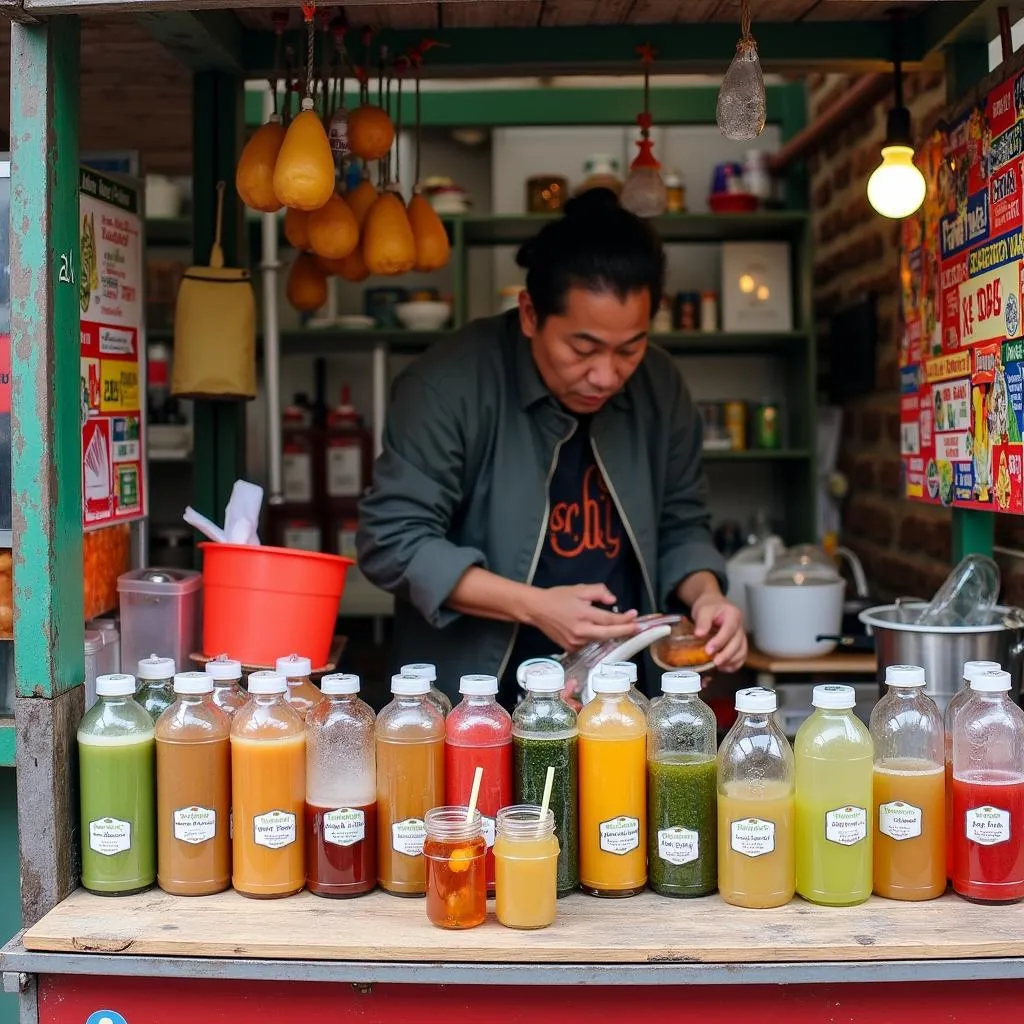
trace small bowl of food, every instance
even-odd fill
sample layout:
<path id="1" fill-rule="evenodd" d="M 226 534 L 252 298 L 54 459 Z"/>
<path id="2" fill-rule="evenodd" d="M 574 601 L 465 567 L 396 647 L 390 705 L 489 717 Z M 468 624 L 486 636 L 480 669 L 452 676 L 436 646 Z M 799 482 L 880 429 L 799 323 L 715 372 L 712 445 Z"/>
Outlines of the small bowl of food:
<path id="1" fill-rule="evenodd" d="M 416 331 L 430 331 L 439 330 L 447 323 L 451 312 L 448 303 L 441 301 L 421 301 L 399 302 L 395 307 L 395 312 L 399 321 L 406 329 Z"/>
<path id="2" fill-rule="evenodd" d="M 702 639 L 696 637 L 693 632 L 694 626 L 690 620 L 684 619 L 673 625 L 670 634 L 655 642 L 650 649 L 652 659 L 656 665 L 665 671 L 684 669 L 702 673 L 710 670 L 714 665 L 713 659 L 706 650 Z"/>

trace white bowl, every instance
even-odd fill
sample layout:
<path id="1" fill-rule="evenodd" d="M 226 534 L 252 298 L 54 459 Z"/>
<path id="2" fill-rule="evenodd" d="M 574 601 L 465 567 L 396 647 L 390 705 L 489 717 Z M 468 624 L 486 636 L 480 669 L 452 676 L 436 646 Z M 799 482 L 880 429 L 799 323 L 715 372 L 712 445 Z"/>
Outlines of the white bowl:
<path id="1" fill-rule="evenodd" d="M 405 328 L 412 330 L 429 331 L 441 329 L 450 317 L 450 306 L 444 301 L 413 301 L 396 304 L 395 309 L 396 315 Z"/>

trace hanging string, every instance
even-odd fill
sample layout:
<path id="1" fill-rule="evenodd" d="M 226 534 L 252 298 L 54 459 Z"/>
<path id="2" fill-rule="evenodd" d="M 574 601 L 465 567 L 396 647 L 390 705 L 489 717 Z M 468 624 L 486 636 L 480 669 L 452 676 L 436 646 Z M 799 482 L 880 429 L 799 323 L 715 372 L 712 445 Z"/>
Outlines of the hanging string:
<path id="1" fill-rule="evenodd" d="M 421 86 L 419 68 L 417 65 L 416 70 L 415 85 L 416 149 L 414 186 L 418 187 L 421 180 L 422 123 L 421 102 Z"/>
<path id="2" fill-rule="evenodd" d="M 741 33 L 741 39 L 744 43 L 752 40 L 751 29 L 751 21 L 750 0 L 741 0 L 741 17 L 740 21 Z"/>
<path id="3" fill-rule="evenodd" d="M 273 102 L 273 115 L 279 115 L 278 92 L 278 86 L 283 65 L 284 31 L 287 25 L 288 17 L 287 12 L 279 11 L 274 11 L 271 16 L 271 21 L 275 34 L 275 42 L 272 75 L 268 80 Z"/>
<path id="4" fill-rule="evenodd" d="M 307 34 L 306 86 L 305 90 L 306 98 L 313 99 L 315 33 L 314 18 L 316 7 L 315 0 L 312 2 L 303 2 L 302 7 L 303 16 L 306 24 Z"/>
<path id="5" fill-rule="evenodd" d="M 396 126 L 394 145 L 395 157 L 395 169 L 394 180 L 400 183 L 400 140 L 402 128 L 402 95 L 403 73 L 408 66 L 408 60 L 404 55 L 398 57 L 395 62 L 395 74 L 397 83 Z"/>
<path id="6" fill-rule="evenodd" d="M 649 42 L 636 47 L 636 52 L 640 57 L 643 69 L 643 115 L 637 119 L 641 127 L 641 138 L 649 139 L 651 122 L 650 113 L 650 69 L 656 54 L 656 52 Z"/>

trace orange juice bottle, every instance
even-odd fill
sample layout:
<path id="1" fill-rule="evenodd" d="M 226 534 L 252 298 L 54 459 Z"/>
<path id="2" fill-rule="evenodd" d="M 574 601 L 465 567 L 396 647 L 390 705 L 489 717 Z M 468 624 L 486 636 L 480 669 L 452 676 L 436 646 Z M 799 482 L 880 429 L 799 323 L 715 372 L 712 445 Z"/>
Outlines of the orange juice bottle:
<path id="1" fill-rule="evenodd" d="M 643 712 L 629 699 L 630 677 L 620 670 L 607 669 L 593 676 L 594 699 L 579 715 L 580 873 L 582 889 L 595 895 L 617 897 L 634 895 L 642 891 L 646 883 L 646 745 L 647 723 Z"/>
<path id="2" fill-rule="evenodd" d="M 444 748 L 445 722 L 442 713 L 429 697 L 430 679 L 402 674 L 392 678 L 392 701 L 378 714 L 375 734 L 378 849 L 378 880 L 381 888 L 394 895 L 421 896 L 426 893 L 426 872 L 423 852 L 426 812 L 444 803 Z"/>
<path id="3" fill-rule="evenodd" d="M 302 826 L 305 796 L 305 734 L 303 721 L 286 701 L 287 681 L 282 674 L 261 670 L 248 676 L 250 702 L 235 714 L 231 728 L 233 831 L 233 887 L 244 896 L 270 898 L 290 895 L 301 890 L 305 883 L 304 835 Z"/>

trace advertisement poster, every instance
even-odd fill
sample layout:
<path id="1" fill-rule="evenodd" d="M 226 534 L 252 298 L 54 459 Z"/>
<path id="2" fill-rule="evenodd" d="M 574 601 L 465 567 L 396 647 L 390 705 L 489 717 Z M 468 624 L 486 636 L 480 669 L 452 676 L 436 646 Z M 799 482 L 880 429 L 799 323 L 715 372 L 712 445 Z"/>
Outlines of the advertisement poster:
<path id="1" fill-rule="evenodd" d="M 941 505 L 1024 514 L 1024 488 L 1021 481 L 1024 413 L 1024 334 L 1022 330 L 1022 297 L 1024 293 L 1024 253 L 1022 195 L 1024 164 L 1024 72 L 1001 84 L 920 148 L 917 159 L 928 186 L 923 208 L 901 226 L 902 332 L 900 342 L 900 440 L 904 491 L 908 498 Z"/>
<path id="2" fill-rule="evenodd" d="M 142 338 L 142 231 L 137 190 L 87 168 L 80 169 L 80 233 L 81 261 L 76 284 L 80 300 L 83 523 L 86 529 L 140 518 L 145 515 L 144 445 L 141 410 L 144 399 Z"/>

